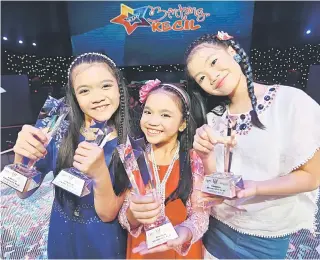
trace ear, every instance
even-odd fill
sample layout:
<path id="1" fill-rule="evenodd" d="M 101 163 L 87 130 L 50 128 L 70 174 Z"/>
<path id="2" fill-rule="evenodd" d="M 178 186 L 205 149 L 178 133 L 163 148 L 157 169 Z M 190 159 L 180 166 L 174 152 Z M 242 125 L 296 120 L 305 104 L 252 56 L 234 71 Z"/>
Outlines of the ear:
<path id="1" fill-rule="evenodd" d="M 184 122 L 180 125 L 179 130 L 181 132 L 183 132 L 185 130 L 186 126 L 186 122 L 184 119 Z"/>
<path id="2" fill-rule="evenodd" d="M 230 46 L 228 46 L 227 51 L 229 54 L 230 55 L 233 57 L 233 56 L 237 54 L 237 52 Z"/>

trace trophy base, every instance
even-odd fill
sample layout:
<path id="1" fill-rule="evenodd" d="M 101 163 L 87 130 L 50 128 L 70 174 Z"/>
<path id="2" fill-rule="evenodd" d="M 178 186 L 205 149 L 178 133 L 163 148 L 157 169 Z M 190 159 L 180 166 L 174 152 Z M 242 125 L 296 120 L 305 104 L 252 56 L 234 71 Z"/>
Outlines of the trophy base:
<path id="1" fill-rule="evenodd" d="M 210 194 L 227 198 L 231 199 L 236 197 L 237 191 L 244 188 L 242 177 L 238 175 L 234 175 L 231 173 L 222 173 L 218 172 L 210 175 L 205 176 L 204 179 L 202 187 L 202 192 Z"/>
<path id="2" fill-rule="evenodd" d="M 146 231 L 146 238 L 147 248 L 150 249 L 165 243 L 170 240 L 178 238 L 178 236 L 172 224 L 166 216 L 160 216 L 156 222 L 152 224 L 146 225 L 144 227 Z"/>
<path id="3" fill-rule="evenodd" d="M 6 166 L 5 166 L 3 170 L 0 174 L 0 181 L 5 184 L 20 192 L 27 192 L 32 190 L 40 186 L 42 175 L 42 173 L 38 171 L 34 168 L 27 168 L 29 167 L 23 164 L 11 164 Z"/>
<path id="4" fill-rule="evenodd" d="M 94 181 L 76 169 L 74 168 L 69 168 L 61 171 L 58 174 L 52 182 L 54 185 L 59 187 L 79 197 L 83 197 L 89 195 L 91 192 L 92 186 Z"/>

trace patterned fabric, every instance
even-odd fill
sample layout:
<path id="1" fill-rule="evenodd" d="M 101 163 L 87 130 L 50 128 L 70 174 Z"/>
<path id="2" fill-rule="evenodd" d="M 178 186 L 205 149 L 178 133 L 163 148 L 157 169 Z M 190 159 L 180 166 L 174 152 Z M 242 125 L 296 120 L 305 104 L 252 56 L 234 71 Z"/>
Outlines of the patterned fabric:
<path id="1" fill-rule="evenodd" d="M 259 114 L 259 118 L 266 127 L 264 131 L 254 127 L 246 134 L 236 134 L 237 144 L 233 151 L 231 170 L 235 175 L 242 175 L 244 180 L 264 181 L 286 175 L 298 168 L 310 159 L 320 147 L 320 107 L 315 101 L 302 91 L 291 87 L 281 86 L 277 88 L 270 86 L 258 104 L 267 103 L 268 107 Z M 315 221 L 314 217 L 317 210 L 317 202 L 319 194 L 318 190 L 303 193 L 292 196 L 258 196 L 251 198 L 227 200 L 223 203 L 212 208 L 211 215 L 240 232 L 261 237 L 276 237 L 288 235 L 305 228 L 313 231 Z M 208 113 L 208 122 L 218 134 L 226 130 L 227 111 L 221 117 Z M 223 146 L 217 145 L 215 151 L 217 166 L 217 171 L 223 171 L 224 165 L 224 159 Z M 238 117 L 238 124 L 241 120 L 241 115 L 233 115 Z"/>
<path id="2" fill-rule="evenodd" d="M 89 195 L 79 199 L 76 204 L 68 197 L 64 199 L 62 207 L 53 197 L 53 189 L 51 186 L 48 198 L 39 194 L 43 187 L 41 186 L 34 195 L 24 200 L 20 200 L 10 188 L 8 196 L 2 197 L 1 206 L 8 210 L 1 210 L 1 236 L 3 236 L 2 251 L 7 257 L 11 254 L 10 258 L 22 258 L 27 255 L 33 258 L 62 258 L 66 259 L 93 258 L 107 258 L 120 259 L 125 258 L 126 248 L 127 232 L 120 225 L 117 219 L 110 222 L 102 222 L 95 211 L 94 205 L 93 190 Z M 39 161 L 36 165 L 37 169 L 44 173 L 55 170 L 58 148 L 63 136 L 63 128 L 47 148 L 48 153 L 45 159 Z M 105 159 L 108 166 L 111 160 L 111 156 L 117 144 L 116 138 L 106 143 L 104 147 Z M 113 170 L 112 165 L 109 169 L 112 182 L 114 181 Z M 85 137 L 81 136 L 79 142 L 83 141 Z M 12 214 L 12 210 L 18 211 L 16 214 Z M 48 228 L 48 221 L 50 215 L 50 224 Z"/>

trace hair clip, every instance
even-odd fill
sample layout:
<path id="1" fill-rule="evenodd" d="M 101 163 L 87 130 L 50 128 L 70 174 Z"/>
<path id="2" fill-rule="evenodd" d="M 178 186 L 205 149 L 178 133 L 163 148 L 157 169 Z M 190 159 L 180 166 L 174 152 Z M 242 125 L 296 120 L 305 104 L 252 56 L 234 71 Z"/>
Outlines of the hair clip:
<path id="1" fill-rule="evenodd" d="M 233 36 L 231 36 L 227 33 L 222 31 L 218 31 L 217 37 L 218 39 L 223 41 L 225 40 L 229 40 L 233 38 Z"/>
<path id="2" fill-rule="evenodd" d="M 140 88 L 139 95 L 139 100 L 142 104 L 145 103 L 147 97 L 149 92 L 154 88 L 160 85 L 161 81 L 157 79 L 153 80 L 146 81 L 144 85 Z"/>
<path id="3" fill-rule="evenodd" d="M 233 57 L 236 62 L 238 63 L 242 62 L 240 61 L 242 60 L 240 55 L 239 54 L 235 54 Z"/>

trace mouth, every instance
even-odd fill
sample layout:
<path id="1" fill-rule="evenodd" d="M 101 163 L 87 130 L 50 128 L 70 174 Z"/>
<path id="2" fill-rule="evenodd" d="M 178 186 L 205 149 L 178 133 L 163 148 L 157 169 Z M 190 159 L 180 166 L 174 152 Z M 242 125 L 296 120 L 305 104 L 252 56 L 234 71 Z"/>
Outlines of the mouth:
<path id="1" fill-rule="evenodd" d="M 216 89 L 218 89 L 222 87 L 225 79 L 228 75 L 227 73 L 226 75 L 217 82 L 215 90 Z"/>
<path id="2" fill-rule="evenodd" d="M 100 112 L 105 110 L 109 105 L 103 105 L 99 106 L 92 108 L 93 110 L 98 111 Z"/>
<path id="3" fill-rule="evenodd" d="M 154 136 L 158 135 L 162 133 L 162 131 L 154 129 L 147 128 L 147 131 L 148 135 L 153 136 Z"/>

